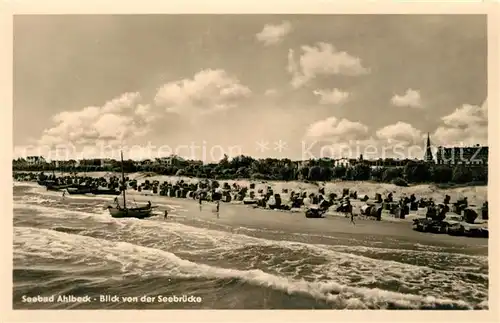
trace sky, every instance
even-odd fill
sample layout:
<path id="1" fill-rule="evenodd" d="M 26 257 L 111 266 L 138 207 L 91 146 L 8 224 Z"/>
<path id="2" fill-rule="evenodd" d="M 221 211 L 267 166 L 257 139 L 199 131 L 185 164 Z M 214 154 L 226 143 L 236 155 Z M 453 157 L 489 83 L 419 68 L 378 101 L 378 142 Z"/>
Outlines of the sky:
<path id="1" fill-rule="evenodd" d="M 174 154 L 191 159 L 201 159 L 207 162 L 217 161 L 225 154 L 294 159 L 356 157 L 363 153 L 364 158 L 397 157 L 422 158 L 427 132 L 434 146 L 487 144 L 487 38 L 486 17 L 478 15 L 127 15 L 74 15 L 40 16 L 14 16 L 14 156 L 43 155 L 51 159 L 106 157 L 119 158 L 120 149 L 131 159 L 155 158 Z"/>

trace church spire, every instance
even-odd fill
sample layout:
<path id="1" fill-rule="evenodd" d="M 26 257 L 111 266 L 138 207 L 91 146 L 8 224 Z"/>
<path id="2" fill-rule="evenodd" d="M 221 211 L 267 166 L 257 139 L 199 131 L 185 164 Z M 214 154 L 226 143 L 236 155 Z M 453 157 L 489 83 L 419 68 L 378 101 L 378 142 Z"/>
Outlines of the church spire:
<path id="1" fill-rule="evenodd" d="M 431 147 L 430 136 L 428 132 L 427 137 L 426 148 L 424 157 L 424 161 L 427 162 L 433 162 L 434 160 L 432 153 Z"/>

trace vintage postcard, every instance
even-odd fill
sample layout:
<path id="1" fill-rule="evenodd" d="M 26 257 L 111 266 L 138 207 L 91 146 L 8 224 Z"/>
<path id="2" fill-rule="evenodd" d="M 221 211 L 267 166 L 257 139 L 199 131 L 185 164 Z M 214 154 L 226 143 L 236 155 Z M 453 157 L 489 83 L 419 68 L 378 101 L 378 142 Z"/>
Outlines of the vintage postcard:
<path id="1" fill-rule="evenodd" d="M 42 310 L 330 309 L 336 315 L 344 310 L 471 310 L 480 314 L 492 311 L 489 221 L 495 216 L 488 206 L 492 182 L 489 125 L 492 102 L 489 79 L 498 71 L 489 70 L 491 43 L 488 10 L 478 6 L 470 12 L 335 12 L 290 12 L 282 5 L 283 12 L 183 12 L 87 12 L 78 15 L 20 12 L 12 15 L 12 152 L 9 176 L 12 181 L 12 284 L 10 310 Z M 71 321 L 71 311 L 59 312 Z"/>

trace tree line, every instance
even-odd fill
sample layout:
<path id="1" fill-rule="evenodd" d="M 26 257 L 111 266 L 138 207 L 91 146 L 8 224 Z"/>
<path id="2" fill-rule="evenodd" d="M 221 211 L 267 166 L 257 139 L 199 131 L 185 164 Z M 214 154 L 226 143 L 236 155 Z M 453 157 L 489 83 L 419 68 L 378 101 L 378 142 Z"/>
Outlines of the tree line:
<path id="1" fill-rule="evenodd" d="M 404 161 L 398 166 L 372 166 L 367 162 L 359 161 L 353 166 L 334 166 L 333 160 L 327 159 L 317 159 L 307 161 L 307 167 L 287 159 L 255 159 L 249 156 L 240 156 L 230 159 L 225 155 L 222 160 L 217 163 L 204 163 L 179 159 L 167 165 L 143 161 L 124 160 L 123 165 L 125 173 L 142 172 L 152 172 L 163 175 L 172 175 L 216 179 L 243 179 L 288 181 L 299 180 L 316 182 L 321 181 L 343 180 L 350 181 L 372 181 L 395 184 L 401 186 L 412 184 L 428 183 L 443 184 L 447 183 L 460 184 L 473 183 L 479 185 L 488 183 L 488 169 L 486 165 L 439 165 L 410 160 Z M 109 164 L 104 166 L 97 160 L 84 163 L 79 162 L 77 166 L 66 166 L 75 165 L 72 161 L 57 165 L 50 163 L 27 164 L 15 159 L 13 163 L 13 171 L 53 171 L 74 172 L 97 171 L 121 171 L 121 165 L 119 161 L 113 161 Z"/>

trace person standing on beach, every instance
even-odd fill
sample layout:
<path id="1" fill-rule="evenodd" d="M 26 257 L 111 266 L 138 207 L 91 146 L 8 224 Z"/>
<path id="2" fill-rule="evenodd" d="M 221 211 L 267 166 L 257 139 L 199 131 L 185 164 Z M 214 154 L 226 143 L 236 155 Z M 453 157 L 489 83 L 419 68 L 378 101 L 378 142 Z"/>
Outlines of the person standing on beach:
<path id="1" fill-rule="evenodd" d="M 200 193 L 198 200 L 199 198 L 199 208 L 201 212 L 202 209 L 202 198 Z"/>
<path id="2" fill-rule="evenodd" d="M 346 208 L 349 210 L 350 214 L 350 222 L 354 224 L 355 225 L 354 219 L 354 215 L 353 211 L 352 206 L 349 199 L 347 197 L 346 200 Z"/>
<path id="3" fill-rule="evenodd" d="M 165 210 L 164 213 L 164 220 L 166 220 L 168 215 L 168 210 Z"/>

